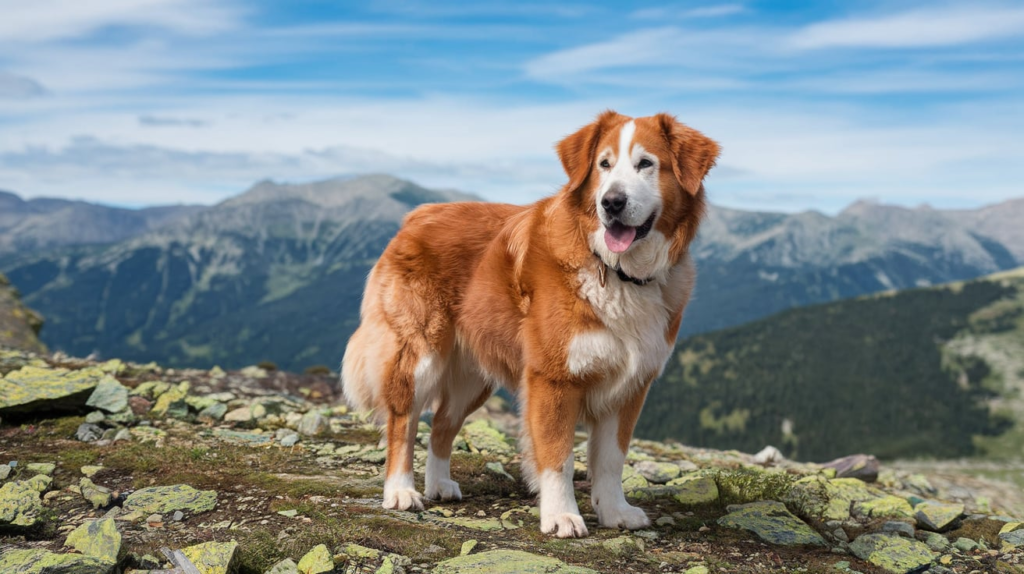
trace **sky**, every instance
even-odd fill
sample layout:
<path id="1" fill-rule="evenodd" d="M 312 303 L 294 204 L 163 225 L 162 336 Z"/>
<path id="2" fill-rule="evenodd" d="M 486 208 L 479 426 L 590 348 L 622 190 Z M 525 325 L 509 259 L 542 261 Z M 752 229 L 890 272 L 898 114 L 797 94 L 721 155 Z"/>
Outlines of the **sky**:
<path id="1" fill-rule="evenodd" d="M 183 203 L 211 204 L 241 192 L 260 179 L 297 182 L 383 171 L 427 186 L 470 191 L 490 200 L 523 203 L 554 193 L 566 180 L 552 146 L 608 108 L 636 117 L 666 111 L 718 141 L 724 151 L 706 186 L 713 203 L 744 209 L 836 212 L 859 198 L 905 206 L 974 207 L 1024 195 L 1024 2 L 863 1 L 633 2 L 390 0 L 345 1 L 135 0 L 0 0 L 0 187 L 26 197 L 64 197 L 125 206 Z"/>

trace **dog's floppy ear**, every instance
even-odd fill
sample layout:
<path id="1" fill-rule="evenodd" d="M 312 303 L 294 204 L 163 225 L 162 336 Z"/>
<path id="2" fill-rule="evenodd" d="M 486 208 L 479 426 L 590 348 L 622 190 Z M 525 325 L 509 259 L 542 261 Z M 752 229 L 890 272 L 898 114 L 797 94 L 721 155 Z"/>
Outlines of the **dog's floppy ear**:
<path id="1" fill-rule="evenodd" d="M 663 133 L 669 145 L 673 158 L 673 169 L 675 176 L 682 188 L 692 195 L 696 195 L 701 188 L 704 177 L 715 164 L 721 150 L 717 143 L 699 132 L 681 123 L 674 117 L 665 113 L 660 113 L 657 117 Z"/>
<path id="2" fill-rule="evenodd" d="M 567 189 L 573 191 L 581 187 L 584 183 L 591 170 L 597 144 L 603 131 L 613 124 L 613 120 L 621 115 L 616 112 L 608 110 L 602 113 L 591 123 L 565 138 L 557 144 L 556 149 L 565 171 L 569 178 Z"/>

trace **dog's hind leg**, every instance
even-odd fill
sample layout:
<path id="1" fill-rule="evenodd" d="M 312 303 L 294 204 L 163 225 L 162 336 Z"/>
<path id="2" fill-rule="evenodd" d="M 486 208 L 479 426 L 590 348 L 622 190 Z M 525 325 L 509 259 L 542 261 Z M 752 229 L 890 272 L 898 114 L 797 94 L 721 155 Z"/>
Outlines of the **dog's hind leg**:
<path id="1" fill-rule="evenodd" d="M 479 379 L 479 375 L 467 373 L 460 360 L 456 359 L 450 363 L 450 369 L 441 393 L 433 420 L 426 466 L 425 495 L 430 500 L 461 500 L 462 496 L 459 484 L 450 478 L 450 462 L 453 440 L 461 428 L 466 417 L 482 406 L 492 393 L 492 388 Z"/>
<path id="2" fill-rule="evenodd" d="M 414 350 L 411 345 L 405 345 L 400 350 L 393 364 L 393 369 L 384 388 L 383 398 L 387 409 L 387 454 L 383 504 L 385 508 L 402 510 L 423 509 L 422 495 L 416 490 L 413 472 L 413 457 L 419 418 L 423 405 L 435 390 L 440 374 L 440 359 L 437 354 Z"/>

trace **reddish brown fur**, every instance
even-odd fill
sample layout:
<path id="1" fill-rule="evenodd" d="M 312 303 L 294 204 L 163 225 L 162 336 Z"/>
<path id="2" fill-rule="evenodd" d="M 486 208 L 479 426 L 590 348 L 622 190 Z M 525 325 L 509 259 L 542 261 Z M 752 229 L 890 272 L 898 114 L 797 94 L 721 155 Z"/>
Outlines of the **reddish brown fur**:
<path id="1" fill-rule="evenodd" d="M 438 411 L 430 443 L 434 453 L 446 458 L 465 415 L 480 406 L 490 393 L 490 387 L 466 386 L 474 394 L 466 412 L 447 412 L 452 399 L 442 385 L 435 396 L 417 396 L 416 368 L 427 357 L 437 357 L 442 364 L 453 356 L 457 345 L 468 351 L 485 373 L 513 388 L 526 383 L 525 426 L 533 443 L 527 454 L 537 471 L 560 468 L 572 449 L 573 430 L 583 413 L 585 398 L 604 373 L 574 375 L 567 369 L 567 353 L 573 336 L 604 326 L 589 303 L 579 296 L 579 270 L 599 267 L 586 237 L 597 228 L 595 152 L 608 146 L 617 148 L 620 129 L 630 118 L 609 111 L 556 146 L 569 180 L 559 193 L 526 207 L 478 202 L 424 205 L 410 214 L 369 277 L 363 308 L 363 324 L 354 336 L 345 360 L 345 389 L 351 401 L 385 414 L 388 425 L 388 474 L 410 471 L 416 420 L 424 401 L 434 400 Z M 718 156 L 718 145 L 664 113 L 653 117 L 637 119 L 634 139 L 660 158 L 659 180 L 664 209 L 655 226 L 669 241 L 672 266 L 684 259 L 704 211 L 703 178 Z M 654 373 L 650 373 L 647 384 L 619 405 L 619 446 L 625 451 Z M 674 296 L 665 338 L 671 342 L 678 331 L 686 296 Z"/>

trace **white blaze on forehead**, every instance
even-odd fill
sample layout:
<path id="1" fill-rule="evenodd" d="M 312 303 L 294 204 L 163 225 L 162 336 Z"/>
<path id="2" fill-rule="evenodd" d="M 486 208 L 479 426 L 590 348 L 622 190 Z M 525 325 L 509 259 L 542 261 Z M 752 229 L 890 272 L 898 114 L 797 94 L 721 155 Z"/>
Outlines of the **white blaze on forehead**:
<path id="1" fill-rule="evenodd" d="M 618 160 L 620 162 L 630 157 L 630 149 L 636 128 L 634 120 L 629 120 L 622 128 L 620 132 Z"/>

